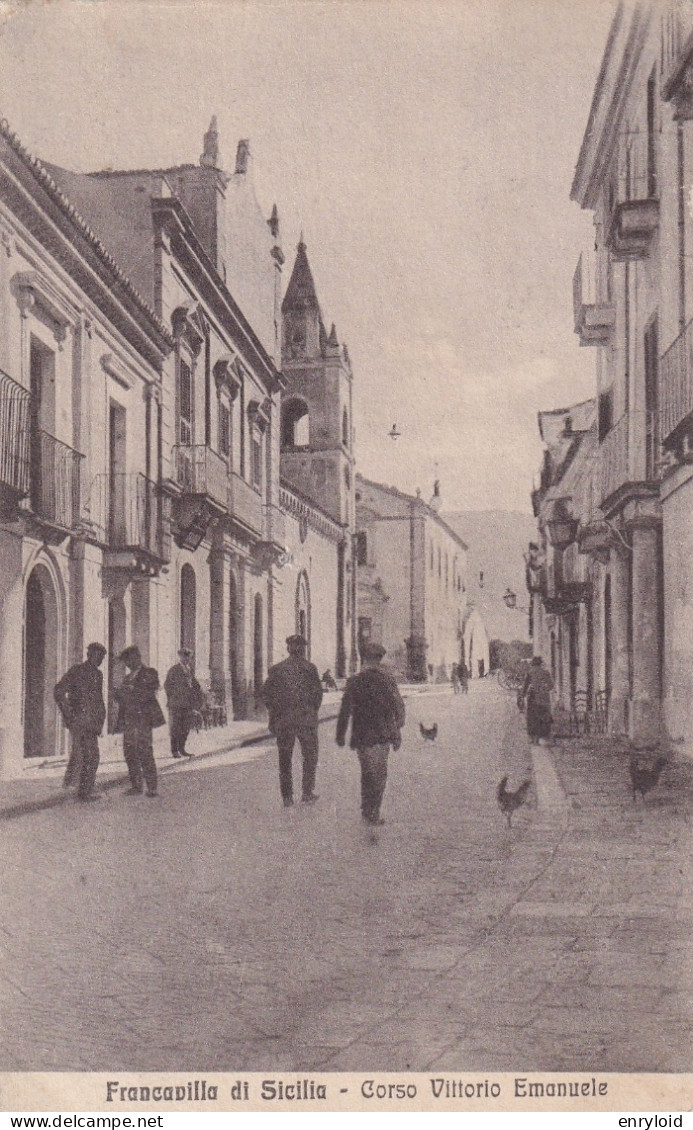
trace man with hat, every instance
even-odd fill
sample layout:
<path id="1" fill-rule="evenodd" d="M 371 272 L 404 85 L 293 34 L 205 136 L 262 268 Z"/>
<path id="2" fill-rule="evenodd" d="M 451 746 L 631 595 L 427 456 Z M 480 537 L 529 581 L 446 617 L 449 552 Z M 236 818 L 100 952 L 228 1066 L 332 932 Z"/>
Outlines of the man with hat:
<path id="1" fill-rule="evenodd" d="M 401 744 L 400 730 L 405 721 L 405 707 L 393 675 L 382 668 L 381 663 L 386 651 L 382 645 L 368 641 L 362 645 L 361 654 L 363 665 L 361 672 L 349 679 L 344 692 L 337 724 L 336 739 L 338 746 L 343 747 L 350 716 L 352 721 L 350 746 L 357 751 L 361 770 L 361 807 L 363 820 L 372 825 L 384 825 L 380 810 L 387 780 L 388 758 L 390 746 L 397 750 Z"/>
<path id="2" fill-rule="evenodd" d="M 66 726 L 72 735 L 72 748 L 63 783 L 66 788 L 77 782 L 77 799 L 84 802 L 99 800 L 100 796 L 93 791 L 100 758 L 98 742 L 106 717 L 106 710 L 103 695 L 103 676 L 100 668 L 107 650 L 101 643 L 89 643 L 86 661 L 71 667 L 54 688 L 54 698 L 60 710 Z"/>
<path id="3" fill-rule="evenodd" d="M 185 747 L 192 724 L 194 712 L 201 710 L 203 702 L 202 690 L 194 675 L 192 665 L 192 651 L 187 648 L 181 648 L 178 652 L 179 662 L 172 666 L 168 672 L 164 684 L 168 704 L 171 751 L 173 758 L 192 757 Z"/>
<path id="4" fill-rule="evenodd" d="M 279 762 L 280 790 L 285 808 L 293 804 L 292 758 L 296 737 L 299 741 L 303 762 L 302 785 L 302 802 L 313 804 L 318 798 L 314 791 L 318 754 L 318 712 L 323 696 L 323 688 L 317 668 L 305 658 L 307 642 L 303 636 L 296 634 L 287 638 L 288 658 L 272 667 L 262 690 L 262 698 L 269 711 L 269 729 L 277 738 Z"/>
<path id="5" fill-rule="evenodd" d="M 114 692 L 119 708 L 117 731 L 123 733 L 123 750 L 130 780 L 128 795 L 142 794 L 144 780 L 148 797 L 157 797 L 157 771 L 153 751 L 152 729 L 165 724 L 165 719 L 155 694 L 159 688 L 159 678 L 156 669 L 144 666 L 139 648 L 133 645 L 126 648 L 118 657 L 128 669 L 128 673 L 122 683 Z"/>

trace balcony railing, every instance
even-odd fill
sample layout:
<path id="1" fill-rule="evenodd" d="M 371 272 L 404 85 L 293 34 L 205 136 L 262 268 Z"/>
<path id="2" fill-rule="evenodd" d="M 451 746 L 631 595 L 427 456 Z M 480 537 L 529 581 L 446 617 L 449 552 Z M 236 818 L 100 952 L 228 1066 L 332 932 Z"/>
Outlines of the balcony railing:
<path id="1" fill-rule="evenodd" d="M 205 497 L 224 508 L 228 507 L 229 488 L 228 483 L 228 466 L 223 457 L 206 445 L 195 445 L 185 446 L 181 445 L 174 448 L 174 465 L 177 483 L 182 487 L 184 494 Z"/>
<path id="2" fill-rule="evenodd" d="M 606 435 L 600 446 L 599 453 L 600 477 L 600 503 L 608 498 L 629 480 L 628 441 L 629 415 L 625 413 Z"/>
<path id="3" fill-rule="evenodd" d="M 30 395 L 29 391 L 0 370 L 0 487 L 19 498 L 28 494 L 30 487 L 30 446 L 29 441 Z"/>
<path id="4" fill-rule="evenodd" d="M 264 529 L 264 507 L 262 494 L 235 472 L 231 472 L 229 476 L 230 489 L 229 494 L 229 507 L 230 515 L 242 525 L 261 537 Z"/>
<path id="5" fill-rule="evenodd" d="M 575 332 L 580 336 L 580 345 L 604 345 L 609 343 L 615 320 L 615 308 L 598 300 L 597 268 L 596 255 L 592 252 L 582 252 L 573 277 L 573 299 Z"/>
<path id="6" fill-rule="evenodd" d="M 81 502 L 80 495 L 80 474 L 82 455 L 43 430 L 29 430 L 30 464 L 30 483 L 29 500 L 34 516 L 62 529 L 69 530 L 74 528 L 80 517 Z"/>
<path id="7" fill-rule="evenodd" d="M 659 378 L 659 430 L 662 443 L 666 441 L 693 412 L 693 322 L 692 320 L 664 354 L 660 361 Z"/>
<path id="8" fill-rule="evenodd" d="M 100 475 L 96 477 L 91 494 L 90 517 L 100 539 L 110 550 L 142 553 L 162 561 L 170 561 L 170 525 L 167 509 L 167 501 L 155 483 L 139 472 L 109 475 Z"/>

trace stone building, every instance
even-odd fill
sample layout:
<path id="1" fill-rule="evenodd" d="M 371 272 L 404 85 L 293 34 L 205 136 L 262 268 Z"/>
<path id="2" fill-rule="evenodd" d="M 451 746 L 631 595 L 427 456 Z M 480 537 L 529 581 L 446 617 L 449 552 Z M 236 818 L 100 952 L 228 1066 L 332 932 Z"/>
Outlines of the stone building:
<path id="1" fill-rule="evenodd" d="M 612 23 L 575 172 L 571 197 L 594 215 L 595 244 L 581 256 L 574 278 L 575 329 L 582 345 L 595 347 L 597 376 L 596 441 L 589 488 L 574 492 L 561 485 L 579 550 L 590 559 L 592 687 L 605 686 L 610 696 L 609 723 L 613 731 L 627 733 L 635 745 L 652 745 L 664 731 L 693 753 L 693 624 L 691 619 L 693 474 L 690 460 L 693 412 L 693 221 L 690 204 L 693 151 L 691 83 L 693 68 L 693 11 L 688 3 L 619 5 Z"/>
<path id="2" fill-rule="evenodd" d="M 356 475 L 356 503 L 359 640 L 373 639 L 387 647 L 389 665 L 400 678 L 416 682 L 448 679 L 452 665 L 464 658 L 475 677 L 489 670 L 488 639 L 477 611 L 467 601 L 466 545 L 438 513 L 440 498 L 437 483 L 431 503 Z"/>
<path id="3" fill-rule="evenodd" d="M 165 671 L 181 645 L 191 647 L 212 718 L 231 722 L 253 711 L 269 664 L 285 655 L 284 636 L 305 629 L 316 662 L 337 671 L 354 662 L 351 370 L 344 346 L 335 360 L 318 311 L 320 346 L 303 375 L 297 357 L 288 358 L 294 408 L 282 416 L 282 255 L 276 206 L 266 219 L 255 198 L 249 144 L 239 142 L 233 174 L 222 169 L 214 119 L 198 164 L 159 169 L 78 173 L 42 164 L 26 152 L 4 124 L 0 128 L 0 323 L 0 531 L 2 619 L 0 630 L 0 749 L 4 776 L 20 773 L 26 758 L 64 755 L 66 739 L 51 694 L 59 673 L 81 658 L 90 639 L 107 643 L 106 680 L 110 692 L 124 674 L 116 656 L 129 641 L 138 644 L 146 661 Z M 320 424 L 307 444 L 281 445 L 299 396 Z M 321 452 L 307 480 L 290 462 Z M 338 460 L 339 479 L 320 474 L 319 460 Z M 102 748 L 116 747 L 112 708 Z M 293 277 L 301 279 L 307 261 L 301 244 Z M 290 460 L 280 487 L 280 458 Z"/>

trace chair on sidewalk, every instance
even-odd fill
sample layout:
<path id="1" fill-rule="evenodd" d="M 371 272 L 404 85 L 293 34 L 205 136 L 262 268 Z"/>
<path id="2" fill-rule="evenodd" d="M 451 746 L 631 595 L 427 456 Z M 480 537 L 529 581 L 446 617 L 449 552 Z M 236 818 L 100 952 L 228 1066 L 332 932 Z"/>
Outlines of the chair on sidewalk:
<path id="1" fill-rule="evenodd" d="M 573 697 L 570 712 L 570 719 L 571 733 L 575 736 L 579 736 L 591 733 L 591 712 L 589 708 L 589 701 L 587 691 L 576 691 Z"/>
<path id="2" fill-rule="evenodd" d="M 608 727 L 609 690 L 598 690 L 595 695 L 595 705 L 593 715 L 593 732 L 597 734 L 606 734 Z"/>

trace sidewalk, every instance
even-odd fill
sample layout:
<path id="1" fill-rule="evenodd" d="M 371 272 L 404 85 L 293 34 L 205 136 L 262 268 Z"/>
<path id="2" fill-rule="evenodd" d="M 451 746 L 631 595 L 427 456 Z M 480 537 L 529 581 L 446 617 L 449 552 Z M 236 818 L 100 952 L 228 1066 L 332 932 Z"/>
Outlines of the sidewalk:
<path id="1" fill-rule="evenodd" d="M 43 759 L 37 759 L 24 770 L 21 778 L 0 782 L 0 820 L 11 819 L 31 812 L 49 808 L 73 801 L 73 789 L 62 789 L 62 781 L 68 758 Z M 252 720 L 234 721 L 226 726 L 192 733 L 187 745 L 194 756 L 191 763 L 238 749 L 239 762 L 251 758 L 250 746 L 275 740 L 267 727 L 266 720 L 261 717 Z M 97 791 L 105 791 L 120 787 L 127 782 L 127 770 L 121 753 L 115 756 L 102 753 L 97 780 Z M 167 725 L 154 732 L 154 752 L 159 774 L 180 768 L 181 762 L 170 756 L 169 733 Z M 408 684 L 399 686 L 403 697 L 452 693 L 450 684 Z M 341 691 L 325 692 L 320 712 L 320 724 L 336 719 L 341 701 Z M 247 759 L 239 752 L 249 749 Z"/>

